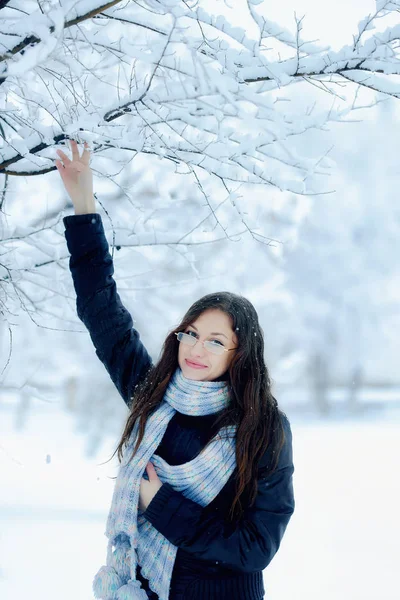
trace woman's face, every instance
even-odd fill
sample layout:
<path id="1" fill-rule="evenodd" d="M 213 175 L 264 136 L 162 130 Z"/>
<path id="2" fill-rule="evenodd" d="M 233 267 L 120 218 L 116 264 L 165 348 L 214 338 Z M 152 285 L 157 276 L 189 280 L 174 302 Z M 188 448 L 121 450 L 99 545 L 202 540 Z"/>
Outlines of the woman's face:
<path id="1" fill-rule="evenodd" d="M 198 381 L 212 381 L 218 378 L 226 372 L 236 351 L 224 352 L 220 355 L 214 354 L 208 351 L 204 348 L 203 344 L 199 343 L 192 347 L 182 342 L 179 343 L 178 359 L 179 365 L 183 373 L 186 378 Z M 183 331 L 195 337 L 200 342 L 208 340 L 221 344 L 224 348 L 229 349 L 237 347 L 237 337 L 232 329 L 231 318 L 225 313 L 218 309 L 207 309 L 188 327 Z M 193 363 L 200 365 L 197 369 Z"/>

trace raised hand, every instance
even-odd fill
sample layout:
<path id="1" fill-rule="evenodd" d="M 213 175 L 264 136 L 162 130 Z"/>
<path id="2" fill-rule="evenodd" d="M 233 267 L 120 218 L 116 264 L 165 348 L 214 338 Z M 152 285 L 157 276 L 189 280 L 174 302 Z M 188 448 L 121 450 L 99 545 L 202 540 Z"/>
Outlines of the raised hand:
<path id="1" fill-rule="evenodd" d="M 75 214 L 82 214 L 96 212 L 95 203 L 93 193 L 93 175 L 89 165 L 90 159 L 90 152 L 87 142 L 84 143 L 84 150 L 80 157 L 78 143 L 74 140 L 70 140 L 70 144 L 72 153 L 72 161 L 60 148 L 56 151 L 61 160 L 56 160 L 55 163 L 66 189 L 73 203 L 75 210 Z"/>

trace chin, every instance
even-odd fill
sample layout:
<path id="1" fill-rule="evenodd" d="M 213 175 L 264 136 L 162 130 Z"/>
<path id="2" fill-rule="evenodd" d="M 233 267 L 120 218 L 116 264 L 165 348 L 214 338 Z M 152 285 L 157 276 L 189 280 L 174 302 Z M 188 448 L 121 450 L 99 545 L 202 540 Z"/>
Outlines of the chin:
<path id="1" fill-rule="evenodd" d="M 207 376 L 204 372 L 193 370 L 187 367 L 185 369 L 185 366 L 182 370 L 182 371 L 185 377 L 189 379 L 202 379 Z"/>
<path id="2" fill-rule="evenodd" d="M 196 380 L 202 380 L 209 377 L 209 369 L 202 370 L 198 370 L 190 368 L 184 361 L 183 363 L 180 367 L 182 371 L 184 376 L 189 379 Z"/>

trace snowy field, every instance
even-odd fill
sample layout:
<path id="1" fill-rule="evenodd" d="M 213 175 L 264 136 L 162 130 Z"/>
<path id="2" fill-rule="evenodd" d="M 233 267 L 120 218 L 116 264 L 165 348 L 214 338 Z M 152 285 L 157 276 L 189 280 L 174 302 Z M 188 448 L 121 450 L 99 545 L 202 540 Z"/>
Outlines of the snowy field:
<path id="1" fill-rule="evenodd" d="M 400 413 L 393 409 L 355 419 L 322 421 L 316 417 L 304 419 L 290 414 L 294 439 L 296 511 L 289 525 L 279 552 L 264 574 L 267 600 L 397 600 L 399 596 L 398 572 L 400 487 L 398 473 L 398 449 Z M 91 579 L 105 559 L 106 539 L 103 533 L 116 470 L 116 459 L 105 465 L 98 466 L 110 457 L 114 442 L 108 439 L 95 459 L 84 459 L 85 435 L 77 432 L 74 416 L 63 414 L 58 406 L 36 403 L 23 431 L 14 431 L 15 409 L 11 401 L 0 403 L 0 599 L 8 600 L 92 600 Z"/>

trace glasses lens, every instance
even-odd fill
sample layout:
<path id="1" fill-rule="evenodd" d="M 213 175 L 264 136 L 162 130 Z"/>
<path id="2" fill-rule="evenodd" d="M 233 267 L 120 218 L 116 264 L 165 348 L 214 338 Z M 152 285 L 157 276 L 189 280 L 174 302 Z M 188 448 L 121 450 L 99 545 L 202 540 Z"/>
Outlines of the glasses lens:
<path id="1" fill-rule="evenodd" d="M 177 337 L 179 341 L 191 346 L 195 345 L 197 339 L 192 336 L 182 332 L 177 333 Z"/>
<path id="2" fill-rule="evenodd" d="M 224 353 L 224 347 L 221 345 L 211 341 L 205 341 L 204 345 L 207 351 L 217 355 L 220 355 Z M 176 333 L 178 341 L 190 346 L 194 346 L 198 339 L 193 336 L 182 332 Z"/>
<path id="3" fill-rule="evenodd" d="M 224 353 L 224 349 L 222 345 L 214 343 L 215 342 L 206 341 L 204 345 L 207 350 L 217 355 L 220 355 Z"/>

